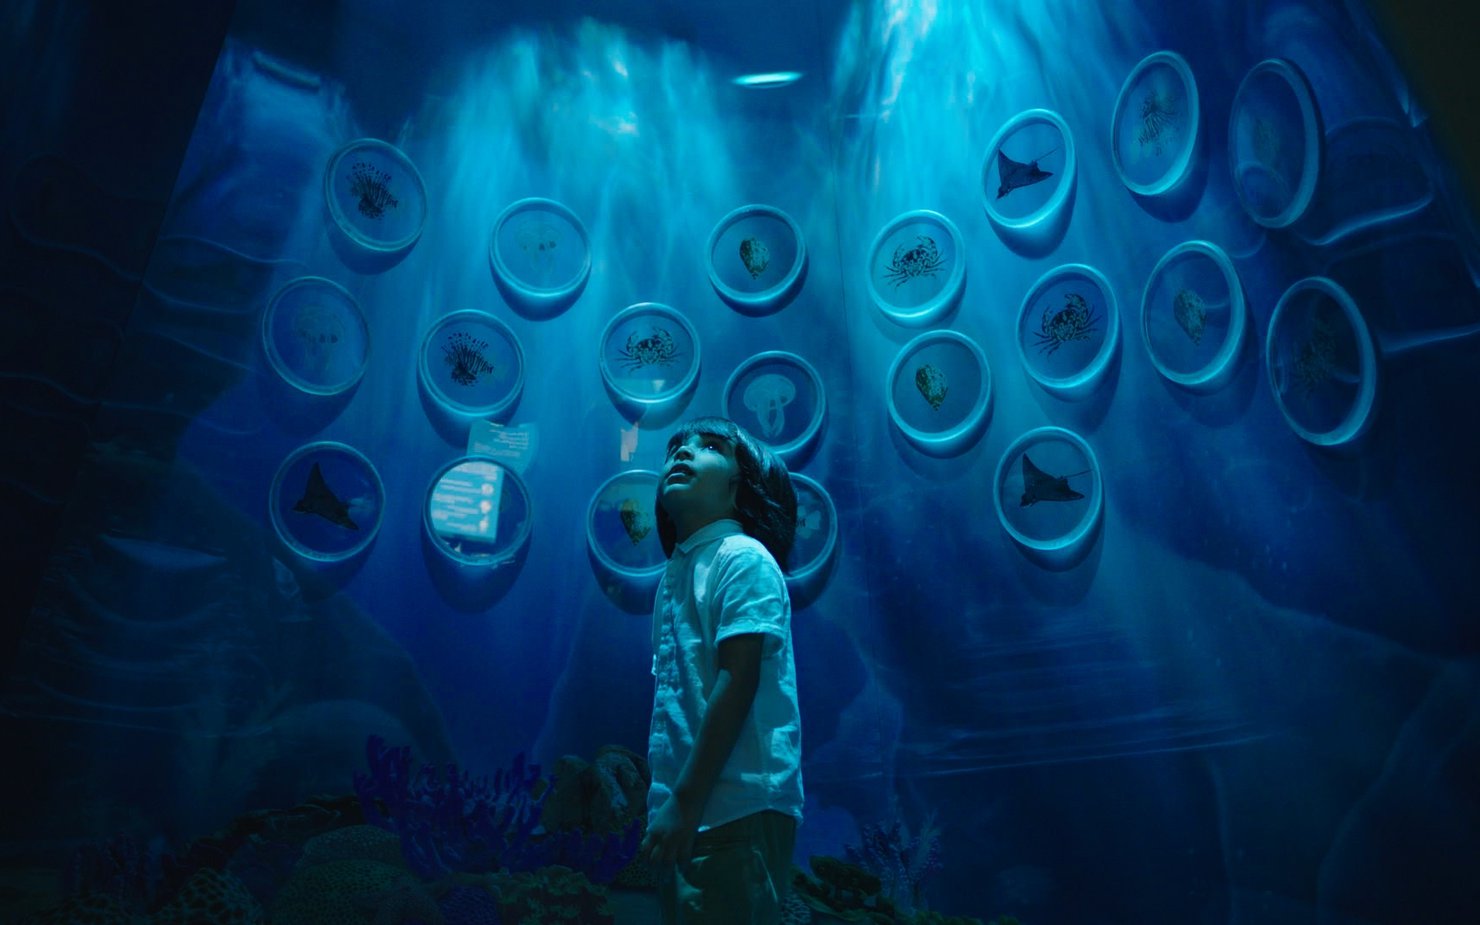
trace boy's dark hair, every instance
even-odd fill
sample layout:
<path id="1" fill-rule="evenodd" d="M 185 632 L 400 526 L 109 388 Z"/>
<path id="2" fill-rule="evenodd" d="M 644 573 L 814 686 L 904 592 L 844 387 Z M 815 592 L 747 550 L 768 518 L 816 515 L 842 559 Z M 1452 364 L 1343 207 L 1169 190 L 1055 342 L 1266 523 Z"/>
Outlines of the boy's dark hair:
<path id="1" fill-rule="evenodd" d="M 733 445 L 740 478 L 736 494 L 737 518 L 745 533 L 761 542 L 785 573 L 787 566 L 786 561 L 794 542 L 797 518 L 796 493 L 784 462 L 767 447 L 729 419 L 711 416 L 692 419 L 682 424 L 670 437 L 666 448 L 670 450 L 697 434 L 712 434 L 726 438 Z M 670 558 L 676 543 L 676 525 L 660 503 L 655 503 L 658 533 L 665 553 Z"/>

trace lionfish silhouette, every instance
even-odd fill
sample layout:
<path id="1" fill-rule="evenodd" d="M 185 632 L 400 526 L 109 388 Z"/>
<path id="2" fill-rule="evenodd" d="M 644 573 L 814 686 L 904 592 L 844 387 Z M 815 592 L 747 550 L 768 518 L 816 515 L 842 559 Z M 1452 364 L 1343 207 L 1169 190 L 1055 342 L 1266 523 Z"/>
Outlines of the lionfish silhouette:
<path id="1" fill-rule="evenodd" d="M 338 498 L 328 486 L 322 474 L 319 463 L 314 463 L 308 479 L 304 495 L 292 508 L 296 512 L 320 516 L 334 524 L 352 530 L 359 530 L 358 526 L 349 516 L 348 503 Z"/>
<path id="2" fill-rule="evenodd" d="M 1021 499 L 1021 506 L 1025 507 L 1039 501 L 1071 501 L 1084 498 L 1084 495 L 1068 486 L 1068 479 L 1087 474 L 1092 470 L 1086 470 L 1063 476 L 1052 476 L 1040 469 L 1025 453 L 1022 459 L 1024 490 Z"/>
<path id="3" fill-rule="evenodd" d="M 1008 157 L 999 147 L 998 154 L 998 162 L 1000 181 L 997 198 L 1001 199 L 1012 191 L 1041 182 L 1053 176 L 1052 172 L 1041 170 L 1038 165 L 1043 158 L 1058 150 L 1057 146 L 1026 162 L 1020 162 Z"/>

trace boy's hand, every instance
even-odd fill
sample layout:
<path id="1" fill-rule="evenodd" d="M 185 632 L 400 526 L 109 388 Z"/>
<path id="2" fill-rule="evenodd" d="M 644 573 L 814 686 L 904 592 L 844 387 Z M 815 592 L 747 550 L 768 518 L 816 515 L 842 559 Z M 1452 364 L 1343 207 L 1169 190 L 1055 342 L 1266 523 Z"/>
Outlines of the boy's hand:
<path id="1" fill-rule="evenodd" d="M 691 855 L 699 820 L 686 818 L 676 797 L 670 796 L 656 814 L 639 849 L 638 857 L 645 859 L 652 867 L 660 869 L 664 866 L 688 860 Z"/>

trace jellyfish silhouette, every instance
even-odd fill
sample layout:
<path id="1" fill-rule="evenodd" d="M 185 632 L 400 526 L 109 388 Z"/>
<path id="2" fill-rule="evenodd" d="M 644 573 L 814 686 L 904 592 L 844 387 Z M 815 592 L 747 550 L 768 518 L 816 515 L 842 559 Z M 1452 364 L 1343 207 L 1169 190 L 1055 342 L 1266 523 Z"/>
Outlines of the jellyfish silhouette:
<path id="1" fill-rule="evenodd" d="M 743 398 L 744 406 L 756 415 L 762 436 L 769 439 L 780 435 L 785 426 L 784 407 L 796 399 L 796 389 L 794 383 L 785 376 L 773 373 L 757 377 L 746 389 Z"/>

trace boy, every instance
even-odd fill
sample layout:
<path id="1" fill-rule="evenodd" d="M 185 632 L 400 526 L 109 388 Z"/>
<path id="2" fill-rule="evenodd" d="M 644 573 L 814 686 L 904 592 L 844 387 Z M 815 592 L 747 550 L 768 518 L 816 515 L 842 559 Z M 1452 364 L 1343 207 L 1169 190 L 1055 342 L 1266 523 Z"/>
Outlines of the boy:
<path id="1" fill-rule="evenodd" d="M 799 716 L 790 630 L 790 605 L 781 569 L 795 537 L 796 497 L 783 462 L 734 423 L 721 418 L 702 418 L 683 425 L 669 440 L 656 501 L 659 534 L 669 561 L 656 598 L 653 625 L 655 696 L 649 751 L 651 774 L 648 830 L 639 852 L 658 872 L 664 923 L 778 923 L 789 885 L 791 855 L 803 805 Z"/>

